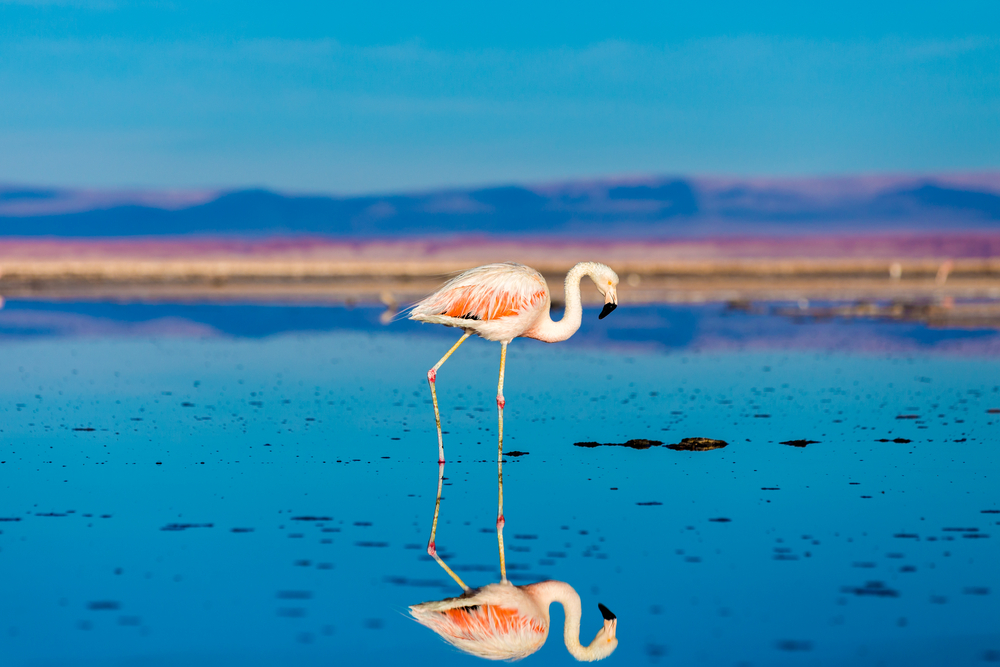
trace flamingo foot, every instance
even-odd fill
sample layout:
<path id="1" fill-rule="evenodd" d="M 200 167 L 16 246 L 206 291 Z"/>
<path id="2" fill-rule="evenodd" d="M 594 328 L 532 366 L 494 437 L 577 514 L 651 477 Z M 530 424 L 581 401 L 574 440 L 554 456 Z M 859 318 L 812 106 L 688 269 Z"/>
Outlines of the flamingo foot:
<path id="1" fill-rule="evenodd" d="M 436 557 L 436 549 L 435 542 L 432 541 L 428 543 L 427 550 L 428 555 L 432 557 Z"/>
<path id="2" fill-rule="evenodd" d="M 505 406 L 505 401 L 504 397 L 500 396 L 501 397 L 497 397 L 497 402 L 498 408 L 503 409 Z"/>
<path id="3" fill-rule="evenodd" d="M 498 516 L 497 521 L 497 527 L 498 529 L 502 529 L 504 527 L 505 523 L 505 519 L 503 515 L 502 514 Z"/>
<path id="4" fill-rule="evenodd" d="M 427 377 L 429 382 L 431 383 L 435 383 L 436 381 L 436 370 L 432 369 L 427 372 Z"/>

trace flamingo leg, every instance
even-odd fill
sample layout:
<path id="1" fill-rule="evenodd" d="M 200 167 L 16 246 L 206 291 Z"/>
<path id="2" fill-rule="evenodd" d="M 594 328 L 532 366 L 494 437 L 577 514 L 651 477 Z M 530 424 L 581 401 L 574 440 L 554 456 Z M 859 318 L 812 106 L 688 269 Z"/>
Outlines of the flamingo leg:
<path id="1" fill-rule="evenodd" d="M 430 538 L 427 547 L 427 553 L 433 557 L 436 561 L 465 591 L 469 590 L 468 586 L 447 566 L 437 553 L 435 539 L 440 508 L 445 461 L 443 447 L 443 438 L 436 391 L 436 372 L 455 351 L 471 334 L 466 332 L 448 351 L 427 374 L 431 390 L 436 423 L 439 448 L 439 471 L 435 507 Z"/>
<path id="2" fill-rule="evenodd" d="M 434 518 L 431 537 L 427 548 L 427 552 L 451 577 L 467 593 L 470 589 L 460 578 L 443 560 L 437 553 L 434 538 L 440 506 L 444 474 L 444 461 L 439 462 L 439 469 L 436 500 Z"/>
<path id="3" fill-rule="evenodd" d="M 503 479 L 502 468 L 503 446 L 503 412 L 505 404 L 503 389 L 507 342 L 502 342 L 501 356 L 497 396 L 498 416 L 498 503 L 497 532 L 501 574 L 501 583 L 507 583 L 503 537 L 503 529 L 505 522 L 503 511 Z"/>
<path id="4" fill-rule="evenodd" d="M 444 464 L 443 440 L 440 417 L 436 392 L 436 375 L 438 370 L 457 349 L 471 334 L 467 331 L 463 335 L 428 372 L 427 376 L 431 391 L 436 423 L 439 448 L 439 464 Z"/>

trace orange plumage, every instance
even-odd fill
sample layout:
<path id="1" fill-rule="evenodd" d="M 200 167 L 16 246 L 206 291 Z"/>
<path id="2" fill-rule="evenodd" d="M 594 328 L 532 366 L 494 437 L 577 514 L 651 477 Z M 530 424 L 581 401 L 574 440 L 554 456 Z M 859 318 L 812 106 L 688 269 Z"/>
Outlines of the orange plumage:
<path id="1" fill-rule="evenodd" d="M 442 612 L 447 616 L 454 634 L 467 638 L 472 635 L 490 630 L 505 634 L 526 628 L 535 632 L 544 633 L 546 629 L 537 620 L 523 616 L 515 609 L 506 608 L 494 605 L 480 605 L 469 607 L 463 607 L 447 610 Z"/>
<path id="2" fill-rule="evenodd" d="M 526 298 L 519 293 L 501 292 L 485 293 L 476 286 L 455 287 L 444 298 L 446 310 L 439 314 L 451 317 L 487 321 L 518 315 L 521 311 L 531 309 L 541 303 L 547 294 L 544 289 L 536 291 Z"/>

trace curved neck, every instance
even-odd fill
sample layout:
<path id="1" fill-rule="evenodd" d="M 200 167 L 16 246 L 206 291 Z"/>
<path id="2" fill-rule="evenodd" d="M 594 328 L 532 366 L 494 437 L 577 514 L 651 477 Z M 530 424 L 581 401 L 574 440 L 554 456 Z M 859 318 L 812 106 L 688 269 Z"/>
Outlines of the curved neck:
<path id="1" fill-rule="evenodd" d="M 550 312 L 545 312 L 530 333 L 530 337 L 547 342 L 560 342 L 568 339 L 579 329 L 582 319 L 582 307 L 580 285 L 581 280 L 584 275 L 593 275 L 593 263 L 584 262 L 576 265 L 570 270 L 565 279 L 564 294 L 565 308 L 563 316 L 558 322 L 552 320 Z"/>
<path id="2" fill-rule="evenodd" d="M 586 661 L 592 659 L 588 648 L 581 645 L 579 638 L 581 614 L 582 614 L 580 597 L 572 587 L 564 582 L 554 581 L 546 581 L 530 586 L 534 596 L 545 614 L 547 625 L 549 620 L 549 607 L 552 602 L 558 602 L 563 606 L 565 615 L 564 638 L 567 649 L 577 660 Z"/>

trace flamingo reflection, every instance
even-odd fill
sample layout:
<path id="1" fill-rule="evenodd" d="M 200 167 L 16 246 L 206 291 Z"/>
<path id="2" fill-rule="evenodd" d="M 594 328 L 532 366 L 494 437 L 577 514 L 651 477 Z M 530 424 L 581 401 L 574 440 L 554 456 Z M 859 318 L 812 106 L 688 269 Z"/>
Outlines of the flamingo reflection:
<path id="1" fill-rule="evenodd" d="M 515 586 L 504 577 L 502 581 L 471 590 L 454 571 L 445 563 L 430 545 L 427 551 L 464 591 L 462 596 L 410 606 L 410 612 L 414 619 L 435 632 L 451 645 L 474 656 L 497 660 L 519 660 L 539 650 L 547 639 L 550 625 L 549 608 L 554 601 L 562 604 L 565 613 L 564 640 L 569 653 L 579 661 L 596 661 L 609 656 L 617 647 L 617 617 L 603 604 L 598 605 L 604 619 L 603 625 L 589 645 L 583 646 L 580 641 L 581 598 L 569 584 L 551 580 L 524 586 Z M 441 461 L 439 468 L 434 524 L 436 528 L 440 506 L 444 467 Z M 503 548 L 501 543 L 501 563 L 503 563 Z"/>
<path id="2" fill-rule="evenodd" d="M 602 604 L 598 605 L 604 618 L 604 624 L 588 647 L 580 644 L 581 599 L 569 584 L 558 581 L 545 581 L 525 586 L 515 586 L 508 582 L 492 584 L 465 593 L 459 597 L 413 605 L 409 610 L 415 619 L 438 634 L 446 641 L 462 651 L 478 657 L 497 660 L 519 660 L 539 650 L 547 639 L 550 623 L 549 607 L 554 601 L 562 604 L 565 612 L 564 641 L 571 655 L 581 661 L 596 661 L 609 656 L 617 647 L 615 615 Z"/>

